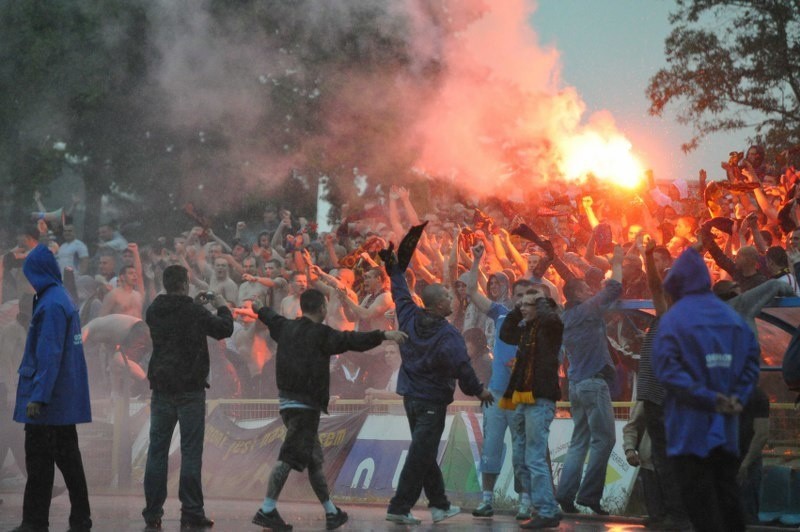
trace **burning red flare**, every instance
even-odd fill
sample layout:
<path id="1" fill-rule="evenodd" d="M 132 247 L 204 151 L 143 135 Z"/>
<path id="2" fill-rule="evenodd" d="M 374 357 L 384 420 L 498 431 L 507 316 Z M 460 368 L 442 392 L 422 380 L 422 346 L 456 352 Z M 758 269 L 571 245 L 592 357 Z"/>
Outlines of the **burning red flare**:
<path id="1" fill-rule="evenodd" d="M 631 143 L 624 137 L 618 134 L 606 137 L 595 131 L 586 131 L 567 139 L 562 143 L 563 157 L 562 170 L 566 179 L 571 181 L 580 180 L 591 174 L 601 180 L 608 181 L 625 188 L 636 188 L 643 179 L 644 168 L 637 158 L 631 153 Z"/>

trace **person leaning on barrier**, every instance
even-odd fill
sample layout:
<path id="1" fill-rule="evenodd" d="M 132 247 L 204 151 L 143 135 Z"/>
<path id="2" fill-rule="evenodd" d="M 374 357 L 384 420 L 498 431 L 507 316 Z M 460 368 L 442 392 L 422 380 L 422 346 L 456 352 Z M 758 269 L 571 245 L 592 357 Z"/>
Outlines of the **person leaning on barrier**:
<path id="1" fill-rule="evenodd" d="M 291 526 L 284 521 L 277 510 L 277 500 L 292 469 L 301 472 L 307 468 L 311 486 L 326 511 L 326 528 L 331 531 L 348 521 L 348 514 L 332 503 L 323 468 L 323 456 L 318 433 L 321 412 L 327 413 L 329 401 L 330 357 L 348 351 L 366 351 L 378 346 L 385 340 L 401 343 L 407 338 L 407 334 L 397 331 L 376 330 L 368 332 L 338 331 L 322 323 L 327 314 L 327 302 L 323 293 L 315 289 L 307 289 L 299 296 L 302 315 L 295 319 L 289 319 L 254 301 L 253 309 L 257 309 L 259 319 L 268 326 L 272 338 L 277 342 L 276 373 L 281 418 L 287 430 L 277 461 L 270 474 L 266 498 L 252 520 L 254 524 L 275 530 L 291 530 Z"/>
<path id="2" fill-rule="evenodd" d="M 176 423 L 180 425 L 181 447 L 181 466 L 179 492 L 182 526 L 202 529 L 213 526 L 213 521 L 205 516 L 201 479 L 202 457 L 205 426 L 205 398 L 210 366 L 207 336 L 220 340 L 233 334 L 233 317 L 222 295 L 201 294 L 194 300 L 188 296 L 189 286 L 188 271 L 183 266 L 171 265 L 163 271 L 163 284 L 167 294 L 158 295 L 146 312 L 146 322 L 150 328 L 153 350 L 147 374 L 152 389 L 150 438 L 144 480 L 146 506 L 142 513 L 148 530 L 160 530 L 167 492 L 168 457 L 169 449 Z M 210 300 L 217 310 L 216 316 L 203 307 Z"/>

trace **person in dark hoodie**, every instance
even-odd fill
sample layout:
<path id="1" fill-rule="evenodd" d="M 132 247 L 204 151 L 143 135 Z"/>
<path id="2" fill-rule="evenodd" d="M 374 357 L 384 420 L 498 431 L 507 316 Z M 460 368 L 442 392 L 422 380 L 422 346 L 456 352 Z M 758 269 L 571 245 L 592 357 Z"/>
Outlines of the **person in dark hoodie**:
<path id="1" fill-rule="evenodd" d="M 88 531 L 92 527 L 87 485 L 78 443 L 76 424 L 92 422 L 88 376 L 81 337 L 81 327 L 77 309 L 64 288 L 56 258 L 48 248 L 40 244 L 29 253 L 23 265 L 23 273 L 36 291 L 24 354 L 18 371 L 19 376 L 13 420 L 25 424 L 25 459 L 27 479 L 24 495 L 22 523 L 14 532 L 48 531 L 50 502 L 54 479 L 54 464 L 61 471 L 69 492 L 71 506 L 69 532 Z"/>
<path id="2" fill-rule="evenodd" d="M 324 294 L 317 289 L 308 289 L 300 297 L 302 316 L 296 319 L 288 319 L 257 303 L 258 317 L 269 329 L 271 337 L 277 342 L 276 367 L 276 378 L 279 395 L 279 412 L 287 431 L 277 461 L 270 474 L 266 498 L 252 520 L 254 524 L 274 530 L 291 530 L 292 526 L 286 523 L 277 511 L 277 500 L 292 469 L 302 472 L 307 468 L 312 488 L 326 512 L 326 529 L 331 530 L 338 528 L 348 520 L 348 514 L 332 503 L 323 468 L 323 456 L 318 433 L 321 412 L 328 412 L 330 379 L 330 357 L 348 351 L 366 351 L 376 347 L 386 340 L 403 343 L 407 335 L 399 331 L 379 330 L 364 332 L 338 331 L 322 323 L 327 315 L 327 302 Z"/>
<path id="3" fill-rule="evenodd" d="M 415 526 L 422 522 L 410 513 L 424 487 L 434 524 L 459 513 L 461 508 L 450 504 L 445 493 L 443 477 L 436 460 L 439 443 L 444 427 L 447 407 L 453 400 L 456 379 L 464 393 L 478 397 L 483 404 L 492 404 L 493 396 L 478 379 L 471 365 L 464 340 L 458 330 L 445 319 L 452 313 L 452 294 L 442 284 L 430 284 L 421 292 L 425 308 L 418 307 L 412 300 L 404 274 L 425 224 L 412 228 L 400 244 L 398 254 L 394 254 L 393 246 L 380 252 L 391 281 L 391 288 L 400 329 L 408 335 L 408 341 L 400 346 L 402 362 L 398 378 L 397 393 L 402 395 L 411 433 L 411 443 L 398 483 L 396 492 L 388 507 L 386 521 Z"/>
<path id="4" fill-rule="evenodd" d="M 182 527 L 201 529 L 213 526 L 214 521 L 205 516 L 201 477 L 203 444 L 205 428 L 205 398 L 210 366 L 207 336 L 220 340 L 233 334 L 233 318 L 224 298 L 220 295 L 201 294 L 194 300 L 188 296 L 189 288 L 188 271 L 180 265 L 167 266 L 163 273 L 163 283 L 166 293 L 156 297 L 146 312 L 146 322 L 150 329 L 153 351 L 147 373 L 151 390 L 150 440 L 144 478 L 145 508 L 142 513 L 146 523 L 146 530 L 160 530 L 167 491 L 168 453 L 176 423 L 180 425 L 181 447 L 181 465 L 179 489 Z M 203 303 L 212 303 L 217 309 L 216 316 L 203 307 Z"/>
<path id="5" fill-rule="evenodd" d="M 744 531 L 746 526 L 738 494 L 736 479 L 739 462 L 738 414 L 742 411 L 758 381 L 760 352 L 757 340 L 747 323 L 728 305 L 712 293 L 710 275 L 703 259 L 694 248 L 688 248 L 677 260 L 664 281 L 664 288 L 674 303 L 661 319 L 655 340 L 651 362 L 656 377 L 665 385 L 666 391 L 664 406 L 667 453 L 674 466 L 690 521 L 698 531 Z"/>

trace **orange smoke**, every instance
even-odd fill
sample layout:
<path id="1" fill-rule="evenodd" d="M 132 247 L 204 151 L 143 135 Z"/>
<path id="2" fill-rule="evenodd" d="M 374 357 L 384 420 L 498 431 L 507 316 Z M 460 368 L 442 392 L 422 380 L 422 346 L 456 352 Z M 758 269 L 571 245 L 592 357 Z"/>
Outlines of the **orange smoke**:
<path id="1" fill-rule="evenodd" d="M 448 176 L 477 193 L 503 195 L 514 189 L 536 186 L 544 181 L 582 181 L 589 175 L 626 187 L 634 187 L 642 177 L 643 167 L 633 153 L 631 144 L 618 129 L 608 112 L 596 113 L 587 120 L 584 116 L 585 104 L 575 89 L 562 84 L 558 50 L 551 47 L 543 47 L 529 22 L 535 5 L 522 0 L 489 3 L 481 18 L 467 27 L 457 39 L 449 41 L 443 51 L 448 67 L 446 77 L 435 98 L 430 101 L 423 120 L 418 125 L 418 133 L 424 138 L 423 149 L 417 167 L 432 175 Z"/>

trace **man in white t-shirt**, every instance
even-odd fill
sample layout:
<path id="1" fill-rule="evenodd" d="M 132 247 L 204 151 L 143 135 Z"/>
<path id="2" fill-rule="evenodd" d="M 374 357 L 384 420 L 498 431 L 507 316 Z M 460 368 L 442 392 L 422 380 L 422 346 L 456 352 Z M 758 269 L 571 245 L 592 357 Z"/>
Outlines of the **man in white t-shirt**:
<path id="1" fill-rule="evenodd" d="M 73 224 L 65 224 L 63 230 L 64 241 L 59 248 L 56 258 L 60 269 L 63 275 L 65 268 L 69 267 L 81 275 L 87 275 L 89 267 L 89 255 L 87 246 L 80 240 L 76 238 Z"/>

